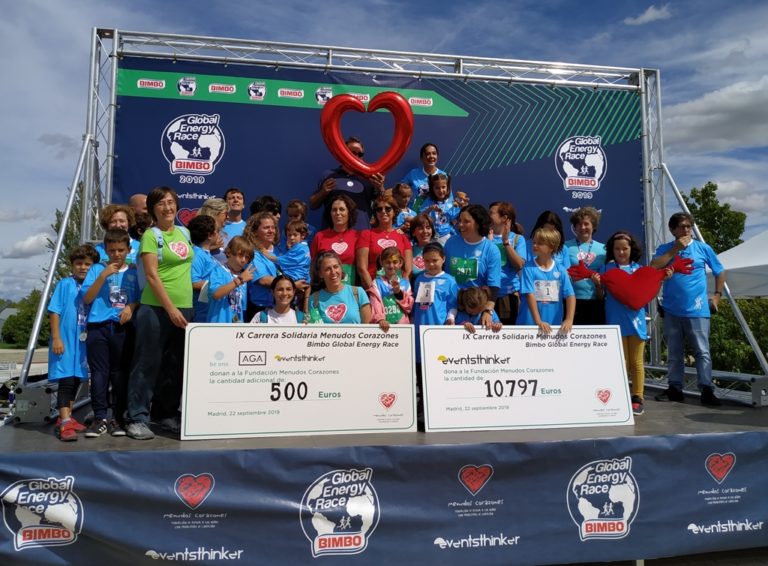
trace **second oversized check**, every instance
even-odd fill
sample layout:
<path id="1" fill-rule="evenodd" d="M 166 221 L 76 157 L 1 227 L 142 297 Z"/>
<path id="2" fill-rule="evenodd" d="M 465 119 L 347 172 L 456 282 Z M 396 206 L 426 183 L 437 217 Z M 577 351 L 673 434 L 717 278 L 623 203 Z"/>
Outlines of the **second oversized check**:
<path id="1" fill-rule="evenodd" d="M 412 431 L 416 430 L 415 383 L 413 364 L 414 336 L 412 326 L 394 326 L 386 334 L 376 326 L 343 325 L 289 326 L 205 324 L 188 326 L 187 332 L 182 439 L 230 438 L 241 437 Z"/>
<path id="2" fill-rule="evenodd" d="M 430 326 L 421 328 L 421 350 L 425 398 L 425 422 L 427 431 L 508 429 L 622 425 L 634 424 L 618 326 L 575 327 L 567 334 L 540 335 L 535 327 L 505 327 L 498 333 L 482 330 L 470 334 L 460 327 Z"/>

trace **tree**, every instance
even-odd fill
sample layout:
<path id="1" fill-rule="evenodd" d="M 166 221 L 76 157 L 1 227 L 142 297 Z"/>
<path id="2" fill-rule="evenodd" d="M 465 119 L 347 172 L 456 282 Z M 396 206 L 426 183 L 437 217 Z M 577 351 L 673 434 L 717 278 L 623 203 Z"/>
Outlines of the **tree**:
<path id="1" fill-rule="evenodd" d="M 755 374 L 762 374 L 763 372 L 752 349 L 746 340 L 729 304 L 726 300 L 719 303 L 719 313 L 713 316 L 710 335 L 710 346 L 714 368 L 742 373 Z M 756 330 L 768 328 L 768 299 L 760 298 L 752 299 L 738 299 L 737 303 L 742 314 L 752 330 L 755 337 L 763 352 L 768 352 L 768 334 Z"/>
<path id="2" fill-rule="evenodd" d="M 28 296 L 21 300 L 15 305 L 19 312 L 9 317 L 3 326 L 2 331 L 2 341 L 14 345 L 25 349 L 29 340 L 35 317 L 38 305 L 41 299 L 41 290 L 35 289 Z M 50 336 L 50 323 L 47 315 L 43 318 L 43 322 L 37 342 L 38 345 L 46 345 Z"/>
<path id="3" fill-rule="evenodd" d="M 683 195 L 683 199 L 690 210 L 706 242 L 714 249 L 716 253 L 720 253 L 742 243 L 741 236 L 745 230 L 746 213 L 732 210 L 730 204 L 720 204 L 716 194 L 718 187 L 716 183 L 708 182 L 700 189 L 693 187 L 688 195 Z"/>

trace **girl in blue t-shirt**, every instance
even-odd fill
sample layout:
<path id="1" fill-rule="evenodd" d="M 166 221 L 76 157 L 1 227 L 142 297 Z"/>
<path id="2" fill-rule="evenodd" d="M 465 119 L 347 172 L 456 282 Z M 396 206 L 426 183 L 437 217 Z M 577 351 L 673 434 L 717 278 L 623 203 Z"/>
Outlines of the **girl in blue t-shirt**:
<path id="1" fill-rule="evenodd" d="M 413 297 L 409 280 L 400 275 L 404 264 L 404 259 L 398 248 L 393 246 L 385 249 L 377 259 L 382 273 L 374 279 L 371 286 L 367 291 L 372 309 L 371 323 L 377 323 L 384 320 L 389 324 L 410 324 L 410 315 L 413 305 Z"/>
<path id="2" fill-rule="evenodd" d="M 643 415 L 644 371 L 644 351 L 645 343 L 648 338 L 644 307 L 636 310 L 618 301 L 610 292 L 604 290 L 600 285 L 600 274 L 594 274 L 591 279 L 595 284 L 598 295 L 605 293 L 606 324 L 620 326 L 628 376 L 631 378 L 631 399 L 634 415 Z M 638 263 L 642 255 L 641 246 L 629 232 L 619 231 L 612 235 L 606 244 L 606 264 L 602 269 L 602 274 L 614 269 L 621 269 L 630 275 L 641 267 Z"/>
<path id="3" fill-rule="evenodd" d="M 438 173 L 429 177 L 429 192 L 417 212 L 428 214 L 432 220 L 435 227 L 437 239 L 444 244 L 452 235 L 456 233 L 454 225 L 465 202 L 454 199 L 450 184 L 451 179 L 450 175 Z"/>
<path id="4" fill-rule="evenodd" d="M 483 313 L 488 312 L 491 316 L 491 322 L 484 327 L 497 333 L 501 330 L 502 324 L 494 310 L 486 308 L 490 297 L 487 291 L 481 287 L 468 287 L 460 290 L 457 298 L 458 312 L 456 319 L 456 324 L 462 324 L 467 332 L 471 333 L 475 333 L 476 325 L 483 326 L 481 320 Z"/>

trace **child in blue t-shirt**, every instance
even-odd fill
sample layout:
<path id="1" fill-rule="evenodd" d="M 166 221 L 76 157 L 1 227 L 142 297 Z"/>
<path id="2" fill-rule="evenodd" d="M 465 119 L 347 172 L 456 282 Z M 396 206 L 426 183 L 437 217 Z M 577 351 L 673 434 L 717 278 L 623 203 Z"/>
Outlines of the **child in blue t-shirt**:
<path id="1" fill-rule="evenodd" d="M 306 223 L 308 233 L 304 239 L 309 245 L 311 242 L 317 232 L 317 228 L 307 222 L 307 204 L 303 201 L 299 199 L 291 199 L 286 206 L 286 210 L 288 222 L 298 221 Z"/>
<path id="2" fill-rule="evenodd" d="M 208 289 L 208 301 L 209 305 L 208 318 L 208 323 L 235 323 L 244 322 L 247 305 L 247 294 L 246 283 L 252 280 L 254 275 L 254 269 L 250 264 L 254 257 L 253 248 L 243 236 L 236 236 L 230 240 L 224 252 L 228 261 L 223 265 L 219 264 L 212 272 Z"/>
<path id="3" fill-rule="evenodd" d="M 463 201 L 455 200 L 450 186 L 451 176 L 444 174 L 436 174 L 429 177 L 429 191 L 427 197 L 422 201 L 420 209 L 416 212 L 428 214 L 432 220 L 435 228 L 437 239 L 443 244 L 455 233 L 454 224 L 459 215 Z"/>
<path id="4" fill-rule="evenodd" d="M 494 310 L 486 308 L 490 298 L 486 289 L 479 287 L 468 287 L 460 290 L 457 297 L 458 313 L 456 319 L 456 324 L 463 324 L 466 331 L 473 334 L 476 330 L 476 325 L 482 326 L 481 319 L 484 312 L 490 313 L 491 317 L 490 326 L 484 327 L 494 332 L 498 332 L 502 329 L 502 324 L 497 314 Z"/>
<path id="5" fill-rule="evenodd" d="M 424 264 L 424 269 L 417 277 L 414 284 L 414 303 L 412 309 L 412 321 L 415 326 L 416 342 L 416 360 L 420 362 L 420 327 L 426 325 L 453 325 L 457 314 L 457 304 L 458 286 L 453 276 L 443 271 L 445 260 L 445 253 L 442 245 L 436 242 L 425 244 L 422 253 Z"/>
<path id="6" fill-rule="evenodd" d="M 86 356 L 86 330 L 88 311 L 80 291 L 84 280 L 90 268 L 99 261 L 99 254 L 93 246 L 87 244 L 74 248 L 69 256 L 73 276 L 62 279 L 57 285 L 51 297 L 48 307 L 50 317 L 51 335 L 48 363 L 48 379 L 58 383 L 57 406 L 59 413 L 56 429 L 56 433 L 61 441 L 77 441 L 77 433 L 86 431 L 86 427 L 76 421 L 72 415 L 72 407 L 81 382 L 89 377 Z"/>
<path id="7" fill-rule="evenodd" d="M 392 190 L 392 194 L 395 205 L 396 216 L 392 226 L 397 229 L 401 229 L 405 232 L 408 232 L 410 227 L 410 221 L 416 216 L 416 212 L 408 206 L 413 193 L 410 186 L 406 183 L 397 183 Z"/>
<path id="8" fill-rule="evenodd" d="M 383 250 L 377 259 L 380 269 L 370 288 L 366 290 L 368 294 L 371 306 L 371 323 L 378 323 L 386 320 L 386 328 L 390 324 L 410 324 L 410 315 L 414 301 L 409 280 L 401 276 L 401 271 L 404 265 L 405 261 L 398 247 L 393 246 Z"/>
<path id="9" fill-rule="evenodd" d="M 133 314 L 139 305 L 140 293 L 136 266 L 126 264 L 130 250 L 130 237 L 127 231 L 120 229 L 110 229 L 105 232 L 103 244 L 108 258 L 108 264 L 94 264 L 88 273 L 82 285 L 83 304 L 91 306 L 88 317 L 86 346 L 90 377 L 90 396 L 94 417 L 84 436 L 94 439 L 108 432 L 113 436 L 125 436 L 123 417 L 127 406 L 127 371 L 130 366 L 133 343 Z M 112 418 L 108 421 L 110 405 L 112 409 Z M 112 399 L 110 403 L 110 385 Z"/>
<path id="10" fill-rule="evenodd" d="M 572 327 L 575 308 L 575 298 L 573 288 L 566 269 L 554 259 L 553 255 L 558 248 L 561 240 L 559 232 L 553 228 L 543 227 L 533 232 L 532 245 L 534 259 L 526 263 L 522 271 L 521 292 L 524 298 L 521 302 L 517 325 L 537 325 L 543 334 L 552 334 L 551 325 L 560 325 L 558 333 L 567 334 Z M 566 304 L 565 317 L 563 313 L 563 299 Z"/>
<path id="11" fill-rule="evenodd" d="M 208 287 L 211 274 L 216 267 L 221 264 L 211 255 L 211 249 L 217 250 L 219 237 L 215 219 L 207 215 L 203 215 L 192 218 L 188 225 L 190 236 L 194 251 L 191 269 L 191 273 L 193 293 L 193 304 L 194 314 L 192 322 L 203 323 L 208 321 Z"/>

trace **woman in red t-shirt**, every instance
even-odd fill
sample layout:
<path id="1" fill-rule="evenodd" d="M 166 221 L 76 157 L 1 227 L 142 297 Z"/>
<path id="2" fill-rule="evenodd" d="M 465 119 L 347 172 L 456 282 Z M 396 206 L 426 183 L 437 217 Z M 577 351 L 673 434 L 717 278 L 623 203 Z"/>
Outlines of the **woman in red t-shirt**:
<path id="1" fill-rule="evenodd" d="M 412 247 L 409 237 L 401 231 L 394 228 L 393 223 L 396 216 L 394 199 L 389 192 L 378 197 L 373 201 L 374 225 L 373 229 L 361 231 L 357 244 L 357 273 L 363 288 L 368 289 L 371 285 L 378 268 L 377 263 L 378 256 L 385 248 L 395 246 L 399 249 L 405 260 L 403 268 L 403 278 L 409 278 L 412 268 Z"/>
<path id="2" fill-rule="evenodd" d="M 310 251 L 312 259 L 312 281 L 318 280 L 314 272 L 315 260 L 324 251 L 333 251 L 339 256 L 344 277 L 343 282 L 354 286 L 355 279 L 356 245 L 360 233 L 351 227 L 355 225 L 357 214 L 357 209 L 353 200 L 345 194 L 338 194 L 332 198 L 325 210 L 326 210 L 324 222 L 332 227 L 317 232 L 311 242 Z"/>

